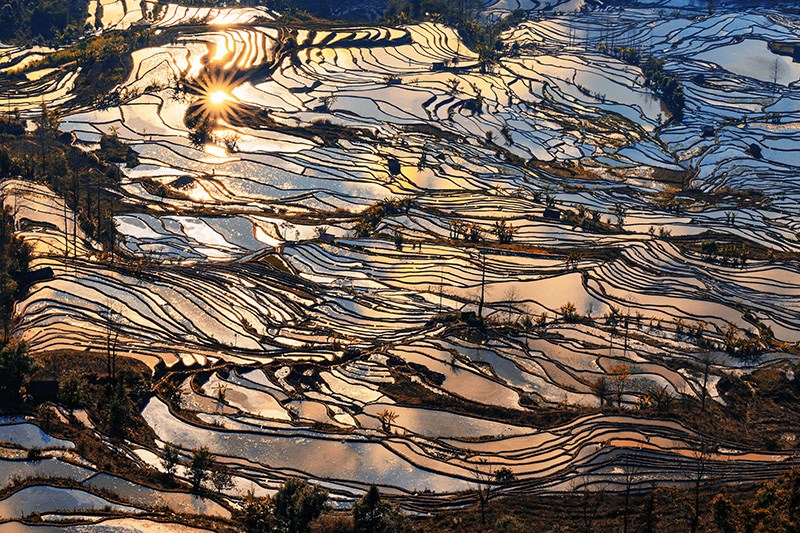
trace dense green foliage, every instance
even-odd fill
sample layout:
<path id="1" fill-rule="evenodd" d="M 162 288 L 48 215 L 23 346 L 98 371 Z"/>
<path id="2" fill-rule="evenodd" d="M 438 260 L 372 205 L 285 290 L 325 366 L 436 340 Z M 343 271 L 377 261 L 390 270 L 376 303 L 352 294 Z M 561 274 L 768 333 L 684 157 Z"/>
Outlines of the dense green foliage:
<path id="1" fill-rule="evenodd" d="M 71 40 L 82 34 L 87 20 L 89 0 L 3 0 L 3 4 L 0 8 L 0 40 L 7 42 L 11 41 L 24 43 L 32 40 L 44 42 Z"/>

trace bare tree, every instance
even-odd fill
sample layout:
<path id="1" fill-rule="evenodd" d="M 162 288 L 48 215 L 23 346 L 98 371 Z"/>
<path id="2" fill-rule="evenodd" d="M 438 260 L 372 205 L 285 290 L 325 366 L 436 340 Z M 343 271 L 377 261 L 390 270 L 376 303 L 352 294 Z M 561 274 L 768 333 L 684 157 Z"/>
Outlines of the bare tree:
<path id="1" fill-rule="evenodd" d="M 614 214 L 617 220 L 617 226 L 621 228 L 624 224 L 625 218 L 627 214 L 627 209 L 625 205 L 619 203 L 614 205 Z"/>
<path id="2" fill-rule="evenodd" d="M 67 201 L 66 196 L 62 196 L 63 208 L 63 222 L 64 244 L 64 259 L 66 263 L 69 257 L 69 245 L 70 243 L 68 218 L 67 205 Z"/>
<path id="3" fill-rule="evenodd" d="M 119 324 L 121 316 L 118 312 L 114 310 L 112 304 L 109 302 L 102 314 L 104 328 L 107 370 L 108 375 L 111 380 L 114 380 L 116 375 L 117 349 L 120 333 L 120 329 Z"/>
<path id="4" fill-rule="evenodd" d="M 630 503 L 630 497 L 634 483 L 639 476 L 640 469 L 632 460 L 632 456 L 626 451 L 622 456 L 622 471 L 623 481 L 625 485 L 624 504 L 623 529 L 623 533 L 628 533 L 629 529 Z"/>
<path id="5" fill-rule="evenodd" d="M 583 476 L 580 483 L 576 481 L 572 483 L 571 492 L 580 494 L 581 520 L 583 522 L 582 533 L 593 533 L 594 529 L 594 517 L 598 510 L 598 500 L 597 496 L 590 488 L 590 482 L 588 477 Z"/>
<path id="6" fill-rule="evenodd" d="M 444 288 L 443 277 L 444 263 L 442 263 L 440 267 L 439 286 L 438 297 L 439 295 L 438 307 L 437 311 L 440 315 L 443 310 L 443 286 Z"/>
<path id="7" fill-rule="evenodd" d="M 629 343 L 629 330 L 631 319 L 630 307 L 630 303 L 629 303 L 625 314 L 622 318 L 624 325 L 624 340 L 623 357 L 627 358 L 628 347 Z"/>
<path id="8" fill-rule="evenodd" d="M 584 533 L 591 533 L 593 529 L 592 511 L 594 508 L 591 501 L 591 494 L 588 485 L 584 483 L 581 493 L 583 529 Z"/>
<path id="9" fill-rule="evenodd" d="M 656 488 L 654 483 L 649 490 L 647 504 L 645 512 L 645 523 L 643 529 L 643 533 L 656 533 L 657 529 L 657 523 L 658 519 L 657 512 L 657 497 L 659 489 Z"/>
<path id="10" fill-rule="evenodd" d="M 492 464 L 485 458 L 480 458 L 472 465 L 476 466 L 472 472 L 476 483 L 475 492 L 477 496 L 481 517 L 482 526 L 486 524 L 486 509 L 490 501 L 494 496 L 494 490 L 496 486 L 502 486 L 510 484 L 515 480 L 515 476 L 509 468 L 503 467 L 495 470 Z"/>
<path id="11" fill-rule="evenodd" d="M 624 364 L 613 365 L 609 370 L 609 374 L 611 375 L 611 382 L 618 406 L 622 407 L 622 399 L 628 387 L 628 382 L 631 375 L 631 369 L 630 365 L 622 363 Z"/>
<path id="12" fill-rule="evenodd" d="M 698 358 L 698 362 L 700 363 L 702 371 L 701 398 L 701 412 L 705 412 L 707 403 L 708 391 L 708 384 L 710 369 L 715 362 L 715 358 L 713 353 L 708 352 L 701 354 Z"/>
<path id="13" fill-rule="evenodd" d="M 481 276 L 480 297 L 478 311 L 478 317 L 479 319 L 483 317 L 483 310 L 485 298 L 486 267 L 486 256 L 485 252 L 481 250 L 480 252 L 481 260 Z"/>
<path id="14" fill-rule="evenodd" d="M 42 177 L 47 174 L 47 157 L 52 139 L 57 135 L 61 120 L 60 114 L 56 111 L 48 109 L 46 103 L 42 102 L 40 109 L 40 113 L 35 122 L 37 127 L 36 134 L 38 138 L 40 151 L 40 169 Z"/>
<path id="15" fill-rule="evenodd" d="M 776 57 L 773 64 L 772 72 L 773 84 L 777 86 L 780 73 L 780 58 Z"/>
<path id="16" fill-rule="evenodd" d="M 691 455 L 693 462 L 692 467 L 688 473 L 692 486 L 693 502 L 691 508 L 691 520 L 690 529 L 691 533 L 695 533 L 699 530 L 701 496 L 703 489 L 708 483 L 710 476 L 710 467 L 711 459 L 714 448 L 711 444 L 705 437 L 701 437 L 692 450 Z"/>
<path id="17" fill-rule="evenodd" d="M 517 304 L 519 299 L 519 294 L 515 286 L 509 287 L 504 296 L 506 307 L 507 322 L 510 324 L 512 320 L 513 313 L 515 309 L 515 304 Z"/>

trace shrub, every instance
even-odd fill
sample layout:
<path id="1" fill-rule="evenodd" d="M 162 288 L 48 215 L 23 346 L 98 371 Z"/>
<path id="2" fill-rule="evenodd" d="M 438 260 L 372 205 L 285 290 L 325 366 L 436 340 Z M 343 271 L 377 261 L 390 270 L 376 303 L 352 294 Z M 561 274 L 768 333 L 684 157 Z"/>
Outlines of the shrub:
<path id="1" fill-rule="evenodd" d="M 516 229 L 513 225 L 509 224 L 504 220 L 495 221 L 492 231 L 498 238 L 498 239 L 501 244 L 509 244 L 512 242 L 514 234 L 516 233 Z"/>
<path id="2" fill-rule="evenodd" d="M 581 321 L 581 317 L 577 310 L 575 304 L 571 302 L 567 302 L 567 303 L 560 307 L 559 312 L 566 323 L 577 323 Z"/>
<path id="3" fill-rule="evenodd" d="M 37 447 L 33 447 L 29 449 L 28 448 L 26 456 L 27 460 L 31 461 L 36 462 L 40 461 L 43 457 L 41 449 Z"/>
<path id="4" fill-rule="evenodd" d="M 344 514 L 324 514 L 312 522 L 309 526 L 311 533 L 352 533 L 354 524 L 352 517 Z"/>
<path id="5" fill-rule="evenodd" d="M 64 405 L 70 409 L 83 408 L 86 404 L 88 396 L 86 380 L 82 376 L 71 375 L 62 381 L 58 394 L 59 399 Z"/>
<path id="6" fill-rule="evenodd" d="M 523 530 L 523 524 L 516 518 L 512 516 L 504 515 L 497 519 L 494 525 L 494 531 L 497 533 L 514 533 Z"/>

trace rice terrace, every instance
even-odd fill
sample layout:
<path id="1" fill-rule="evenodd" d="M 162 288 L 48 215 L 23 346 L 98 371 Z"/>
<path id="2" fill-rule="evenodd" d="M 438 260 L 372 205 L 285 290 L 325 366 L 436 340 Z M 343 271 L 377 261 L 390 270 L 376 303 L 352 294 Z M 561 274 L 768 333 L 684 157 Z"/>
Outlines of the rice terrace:
<path id="1" fill-rule="evenodd" d="M 0 532 L 536 532 L 800 532 L 800 3 L 785 0 L 0 0 Z"/>

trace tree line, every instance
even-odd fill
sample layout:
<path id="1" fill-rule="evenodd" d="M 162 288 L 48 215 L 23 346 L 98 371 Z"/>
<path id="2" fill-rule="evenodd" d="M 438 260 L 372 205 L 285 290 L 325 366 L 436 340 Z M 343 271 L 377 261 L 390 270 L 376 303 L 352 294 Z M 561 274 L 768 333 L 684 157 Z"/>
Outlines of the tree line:
<path id="1" fill-rule="evenodd" d="M 674 76 L 667 74 L 664 69 L 664 60 L 656 57 L 651 54 L 644 54 L 640 49 L 633 47 L 611 46 L 601 43 L 598 47 L 599 51 L 610 55 L 624 62 L 641 68 L 645 81 L 644 85 L 650 88 L 661 97 L 664 105 L 676 121 L 682 120 L 685 105 L 685 99 L 684 88 L 681 81 Z"/>
<path id="2" fill-rule="evenodd" d="M 30 254 L 29 247 L 15 233 L 13 213 L 10 206 L 2 205 L 0 209 L 0 320 L 2 328 L 0 332 L 0 401 L 14 401 L 18 399 L 24 385 L 34 366 L 33 360 L 28 355 L 24 344 L 11 338 L 14 305 L 21 292 L 20 278 L 28 269 Z M 0 167 L 3 161 L 0 156 Z"/>
<path id="3" fill-rule="evenodd" d="M 87 20 L 89 0 L 5 0 L 0 10 L 0 40 L 7 42 L 31 43 L 31 41 L 42 43 L 55 41 L 60 42 L 76 38 L 84 32 Z"/>
<path id="4" fill-rule="evenodd" d="M 257 496 L 251 491 L 244 496 L 235 517 L 244 530 L 251 533 L 408 533 L 412 531 L 410 521 L 396 506 L 384 500 L 376 486 L 371 486 L 362 497 L 352 507 L 349 513 L 335 510 L 330 503 L 329 493 L 322 487 L 297 478 L 288 478 L 272 496 Z M 205 447 L 194 448 L 184 459 L 182 451 L 168 442 L 159 453 L 163 470 L 169 480 L 174 480 L 180 469 L 189 482 L 194 492 L 199 494 L 213 489 L 219 496 L 235 487 L 232 471 Z"/>
<path id="5" fill-rule="evenodd" d="M 75 258 L 77 251 L 77 231 L 78 227 L 102 245 L 105 253 L 114 256 L 117 236 L 113 217 L 116 209 L 117 197 L 116 190 L 122 173 L 115 163 L 137 164 L 135 154 L 122 145 L 113 132 L 102 136 L 100 150 L 95 153 L 85 152 L 72 144 L 72 135 L 59 132 L 60 115 L 43 104 L 36 120 L 37 129 L 31 133 L 0 135 L 0 179 L 17 178 L 46 184 L 65 201 L 64 224 L 64 256 Z M 8 124 L 22 124 L 14 118 L 4 120 Z"/>

